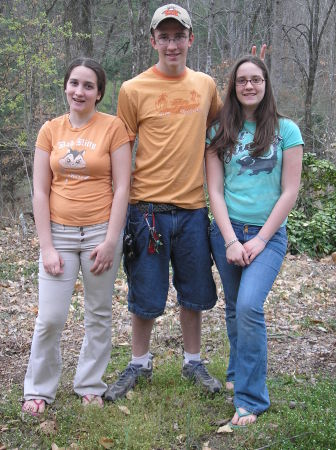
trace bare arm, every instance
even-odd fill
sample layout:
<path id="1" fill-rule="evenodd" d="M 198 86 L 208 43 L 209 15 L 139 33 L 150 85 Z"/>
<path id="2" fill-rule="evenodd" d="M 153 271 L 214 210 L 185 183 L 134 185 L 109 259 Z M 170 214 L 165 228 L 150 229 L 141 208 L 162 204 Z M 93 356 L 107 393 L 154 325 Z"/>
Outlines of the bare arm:
<path id="1" fill-rule="evenodd" d="M 113 181 L 114 194 L 107 232 L 105 240 L 94 249 L 90 255 L 91 259 L 96 259 L 90 271 L 97 275 L 109 269 L 112 265 L 116 246 L 119 240 L 121 231 L 124 225 L 129 197 L 131 170 L 131 145 L 127 143 L 121 146 L 111 154 L 112 177 Z"/>
<path id="2" fill-rule="evenodd" d="M 59 254 L 54 247 L 52 240 L 50 224 L 50 205 L 49 200 L 52 176 L 52 173 L 50 167 L 50 155 L 46 152 L 36 147 L 34 159 L 34 174 L 33 178 L 34 184 L 34 192 L 33 205 L 35 222 L 39 239 L 42 258 L 45 271 L 53 275 L 57 275 L 64 272 L 62 268 L 64 264 L 62 257 Z"/>
<path id="3" fill-rule="evenodd" d="M 245 243 L 244 246 L 250 258 L 250 262 L 263 250 L 267 242 L 279 228 L 293 207 L 297 198 L 300 185 L 303 149 L 301 145 L 287 149 L 283 153 L 281 189 L 281 194 L 272 211 L 267 220 L 256 237 Z"/>
<path id="4" fill-rule="evenodd" d="M 225 241 L 226 244 L 236 239 L 236 236 L 230 221 L 224 197 L 224 171 L 223 164 L 219 159 L 216 153 L 211 151 L 206 151 L 205 159 L 206 161 L 206 176 L 211 209 L 214 215 L 217 224 Z M 247 253 L 243 245 L 238 241 L 236 241 L 227 248 L 226 255 L 228 262 L 244 266 L 249 263 Z"/>

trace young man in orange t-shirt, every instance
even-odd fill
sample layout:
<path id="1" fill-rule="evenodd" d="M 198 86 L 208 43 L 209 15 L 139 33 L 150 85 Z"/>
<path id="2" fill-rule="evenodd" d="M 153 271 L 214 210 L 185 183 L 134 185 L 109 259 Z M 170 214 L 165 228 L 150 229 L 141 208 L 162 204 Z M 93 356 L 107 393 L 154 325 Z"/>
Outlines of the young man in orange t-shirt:
<path id="1" fill-rule="evenodd" d="M 208 231 L 209 223 L 203 187 L 203 166 L 206 128 L 214 118 L 221 104 L 214 80 L 206 74 L 186 68 L 187 53 L 194 39 L 190 17 L 186 10 L 177 5 L 171 4 L 156 9 L 151 24 L 151 44 L 158 53 L 158 64 L 123 84 L 120 91 L 118 106 L 118 116 L 124 121 L 132 141 L 138 136 L 138 143 L 126 231 L 126 235 L 134 244 L 130 253 L 126 248 L 125 263 L 129 288 L 128 302 L 132 318 L 132 360 L 116 382 L 108 387 L 104 398 L 113 401 L 126 395 L 127 391 L 132 388 L 140 376 L 150 378 L 152 374 L 152 356 L 149 351 L 151 333 L 155 319 L 164 312 L 169 284 L 169 262 L 173 269 L 173 282 L 177 291 L 184 348 L 182 375 L 205 387 L 208 392 L 218 392 L 222 386 L 220 381 L 210 375 L 200 357 L 202 311 L 212 308 L 217 301 L 216 288 L 211 272 L 212 261 L 209 245 Z"/>

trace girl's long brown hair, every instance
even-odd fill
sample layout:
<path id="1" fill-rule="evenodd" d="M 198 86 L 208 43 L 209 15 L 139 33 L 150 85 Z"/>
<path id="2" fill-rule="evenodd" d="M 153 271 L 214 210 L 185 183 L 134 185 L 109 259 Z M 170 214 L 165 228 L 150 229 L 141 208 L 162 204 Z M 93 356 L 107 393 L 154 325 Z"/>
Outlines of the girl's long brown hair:
<path id="1" fill-rule="evenodd" d="M 258 57 L 251 55 L 247 55 L 237 61 L 232 70 L 229 78 L 228 87 L 223 107 L 219 112 L 213 124 L 218 124 L 219 126 L 215 135 L 211 140 L 208 150 L 217 152 L 218 157 L 223 161 L 229 161 L 233 155 L 237 143 L 239 131 L 243 128 L 244 120 L 243 109 L 237 98 L 235 85 L 237 69 L 246 62 L 250 62 L 254 64 L 262 70 L 265 81 L 265 94 L 254 114 L 256 122 L 256 129 L 253 142 L 250 145 L 250 150 L 251 156 L 257 157 L 267 152 L 274 138 L 279 125 L 278 119 L 283 116 L 278 113 L 267 68 L 263 61 Z"/>

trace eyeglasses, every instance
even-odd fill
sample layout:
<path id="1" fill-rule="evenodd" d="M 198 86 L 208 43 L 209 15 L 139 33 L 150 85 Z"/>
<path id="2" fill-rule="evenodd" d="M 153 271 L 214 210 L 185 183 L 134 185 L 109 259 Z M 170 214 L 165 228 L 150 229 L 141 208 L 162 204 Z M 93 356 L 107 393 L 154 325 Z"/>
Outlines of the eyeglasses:
<path id="1" fill-rule="evenodd" d="M 171 41 L 172 41 L 177 45 L 181 45 L 185 43 L 185 42 L 188 38 L 189 37 L 183 34 L 181 35 L 177 35 L 173 38 L 169 38 L 168 36 L 159 37 L 157 40 L 158 44 L 162 46 L 168 46 L 170 42 Z"/>
<path id="2" fill-rule="evenodd" d="M 236 79 L 235 84 L 238 86 L 246 86 L 249 81 L 253 86 L 256 85 L 260 85 L 265 81 L 262 77 L 256 76 L 254 77 L 250 78 L 252 79 L 240 78 Z"/>

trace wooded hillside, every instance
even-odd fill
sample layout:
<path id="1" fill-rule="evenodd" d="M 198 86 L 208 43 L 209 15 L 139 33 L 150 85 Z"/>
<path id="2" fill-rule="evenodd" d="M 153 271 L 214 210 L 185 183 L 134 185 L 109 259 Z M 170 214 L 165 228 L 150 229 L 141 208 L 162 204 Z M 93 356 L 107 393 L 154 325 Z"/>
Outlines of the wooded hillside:
<path id="1" fill-rule="evenodd" d="M 149 43 L 149 23 L 155 9 L 166 2 L 150 0 L 130 0 L 122 2 L 114 0 L 2 0 L 0 4 L 0 89 L 0 216 L 13 217 L 23 210 L 30 209 L 32 159 L 37 131 L 46 119 L 61 114 L 67 107 L 63 94 L 62 81 L 65 66 L 76 55 L 92 56 L 103 64 L 109 80 L 107 93 L 100 109 L 106 112 L 115 113 L 120 84 L 156 62 L 156 55 Z M 280 110 L 298 123 L 304 135 L 306 151 L 314 152 L 321 158 L 335 161 L 334 150 L 336 143 L 336 108 L 334 100 L 336 88 L 336 0 L 258 0 L 253 2 L 244 0 L 182 0 L 178 2 L 189 11 L 192 19 L 195 40 L 190 50 L 188 63 L 191 68 L 209 73 L 216 79 L 220 91 L 224 94 L 227 73 L 235 59 L 250 50 L 252 44 L 260 45 L 265 42 L 268 46 L 266 61 L 269 66 Z"/>

